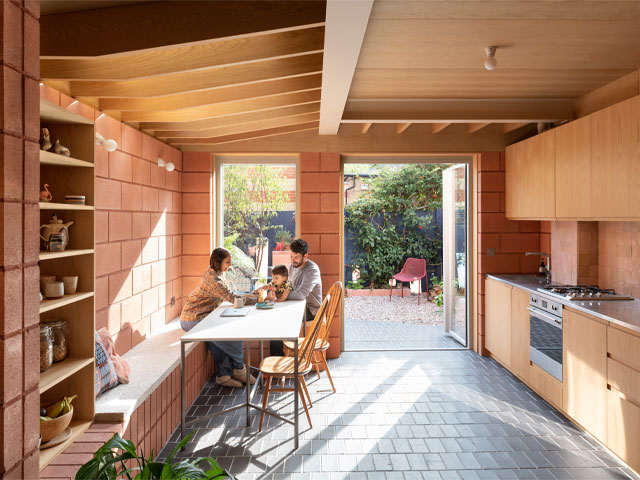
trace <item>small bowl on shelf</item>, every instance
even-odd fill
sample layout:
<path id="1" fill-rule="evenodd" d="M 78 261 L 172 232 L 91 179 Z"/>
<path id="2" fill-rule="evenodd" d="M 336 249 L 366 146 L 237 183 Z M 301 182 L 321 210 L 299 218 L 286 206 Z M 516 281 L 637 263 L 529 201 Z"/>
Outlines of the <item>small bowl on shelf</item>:
<path id="1" fill-rule="evenodd" d="M 65 203 L 75 205 L 85 205 L 85 198 L 87 198 L 83 195 L 66 195 L 65 198 Z"/>
<path id="2" fill-rule="evenodd" d="M 42 438 L 42 443 L 45 443 L 64 432 L 67 428 L 72 420 L 74 410 L 71 406 L 71 410 L 65 414 L 50 420 L 40 422 L 40 431 Z"/>

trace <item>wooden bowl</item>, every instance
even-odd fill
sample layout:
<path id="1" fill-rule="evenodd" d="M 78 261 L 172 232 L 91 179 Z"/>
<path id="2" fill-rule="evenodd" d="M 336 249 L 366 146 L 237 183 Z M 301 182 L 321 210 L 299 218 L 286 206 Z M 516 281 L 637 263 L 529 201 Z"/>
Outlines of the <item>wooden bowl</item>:
<path id="1" fill-rule="evenodd" d="M 42 443 L 46 442 L 62 433 L 69 425 L 71 421 L 74 412 L 73 408 L 67 413 L 51 420 L 40 422 L 40 432 L 42 436 Z"/>

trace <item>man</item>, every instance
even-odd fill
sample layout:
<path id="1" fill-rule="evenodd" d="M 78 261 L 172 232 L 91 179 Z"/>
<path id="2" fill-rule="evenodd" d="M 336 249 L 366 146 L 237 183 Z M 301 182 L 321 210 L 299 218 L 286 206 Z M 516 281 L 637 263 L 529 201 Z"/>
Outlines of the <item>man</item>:
<path id="1" fill-rule="evenodd" d="M 318 265 L 314 262 L 308 259 L 308 243 L 304 240 L 299 238 L 294 240 L 290 245 L 290 250 L 291 266 L 289 274 L 289 280 L 292 290 L 288 296 L 288 300 L 306 300 L 305 320 L 310 320 L 314 318 L 320 307 L 322 300 L 322 284 L 320 271 Z M 271 355 L 276 356 L 283 356 L 284 354 L 282 341 L 270 341 Z"/>

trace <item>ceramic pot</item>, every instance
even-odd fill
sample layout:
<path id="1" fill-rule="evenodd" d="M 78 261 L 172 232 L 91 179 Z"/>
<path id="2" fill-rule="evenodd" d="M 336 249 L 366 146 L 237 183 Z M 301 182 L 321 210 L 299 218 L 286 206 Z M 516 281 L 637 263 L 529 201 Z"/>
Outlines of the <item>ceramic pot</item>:
<path id="1" fill-rule="evenodd" d="M 64 293 L 64 286 L 63 282 L 51 282 L 46 284 L 45 289 L 45 296 L 49 299 L 55 298 L 59 298 L 63 297 Z"/>
<path id="2" fill-rule="evenodd" d="M 62 279 L 64 286 L 64 294 L 75 294 L 77 290 L 78 278 L 78 276 L 63 276 Z"/>

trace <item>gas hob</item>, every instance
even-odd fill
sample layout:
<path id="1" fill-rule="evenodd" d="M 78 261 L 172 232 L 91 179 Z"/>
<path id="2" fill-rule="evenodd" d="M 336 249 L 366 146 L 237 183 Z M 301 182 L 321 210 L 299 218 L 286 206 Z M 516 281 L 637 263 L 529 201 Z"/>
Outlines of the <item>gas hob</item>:
<path id="1" fill-rule="evenodd" d="M 541 292 L 573 301 L 587 301 L 596 300 L 600 301 L 605 300 L 633 300 L 633 297 L 616 294 L 613 289 L 602 289 L 597 286 L 581 285 L 554 285 L 538 288 L 537 290 Z"/>

